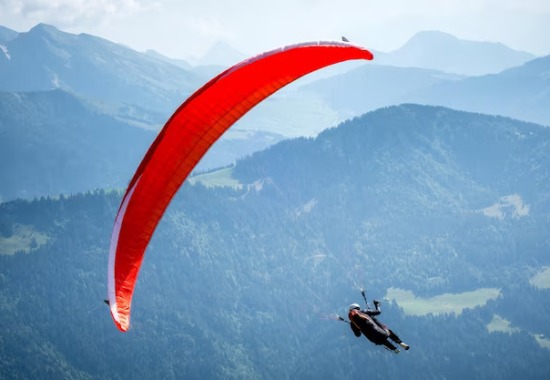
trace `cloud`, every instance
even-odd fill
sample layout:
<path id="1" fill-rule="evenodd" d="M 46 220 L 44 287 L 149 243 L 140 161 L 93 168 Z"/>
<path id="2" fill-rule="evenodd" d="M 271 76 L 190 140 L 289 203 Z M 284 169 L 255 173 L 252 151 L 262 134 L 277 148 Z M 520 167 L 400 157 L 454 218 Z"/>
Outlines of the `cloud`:
<path id="1" fill-rule="evenodd" d="M 464 39 L 501 42 L 513 48 L 544 54 L 550 53 L 550 40 L 544 37 L 550 34 L 550 0 L 420 0 L 413 2 L 406 0 L 394 0 L 387 2 L 368 0 L 280 0 L 276 1 L 236 0 L 232 1 L 210 0 L 189 1 L 165 0 L 0 0 L 0 24 L 21 32 L 26 31 L 38 23 L 48 23 L 68 32 L 92 34 L 125 44 L 140 51 L 153 49 L 173 57 L 182 57 L 203 53 L 218 40 L 227 43 L 246 54 L 253 54 L 298 41 L 326 39 L 337 39 L 343 34 L 356 43 L 374 50 L 389 51 L 399 48 L 417 32 L 425 30 L 440 30 Z"/>
<path id="2" fill-rule="evenodd" d="M 0 2 L 0 13 L 13 19 L 19 20 L 20 27 L 28 28 L 40 23 L 48 23 L 60 28 L 66 28 L 79 27 L 107 23 L 114 18 L 136 13 L 139 12 L 144 12 L 156 6 L 156 2 L 149 2 L 142 0 L 29 0 L 4 0 Z"/>

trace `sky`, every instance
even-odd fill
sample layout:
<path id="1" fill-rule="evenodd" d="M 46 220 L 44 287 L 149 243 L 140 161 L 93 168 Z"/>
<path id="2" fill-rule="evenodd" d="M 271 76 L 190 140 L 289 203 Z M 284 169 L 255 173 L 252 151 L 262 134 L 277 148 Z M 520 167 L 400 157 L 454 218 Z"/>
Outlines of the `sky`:
<path id="1" fill-rule="evenodd" d="M 0 25 L 23 33 L 39 23 L 50 24 L 65 32 L 90 34 L 123 44 L 141 52 L 151 49 L 172 58 L 188 59 L 201 56 L 218 41 L 225 42 L 246 55 L 257 54 L 283 45 L 312 40 L 336 40 L 343 35 L 355 43 L 376 51 L 388 52 L 399 48 L 418 31 L 438 30 L 466 40 L 500 42 L 514 49 L 526 51 L 539 56 L 550 54 L 550 0 L 295 0 L 0 0 Z"/>

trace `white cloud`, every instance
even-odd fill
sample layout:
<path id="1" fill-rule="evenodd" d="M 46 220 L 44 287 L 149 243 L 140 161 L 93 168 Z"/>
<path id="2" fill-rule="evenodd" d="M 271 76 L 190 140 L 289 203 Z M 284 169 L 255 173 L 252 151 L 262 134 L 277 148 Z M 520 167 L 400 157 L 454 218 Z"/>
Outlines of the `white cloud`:
<path id="1" fill-rule="evenodd" d="M 126 17 L 130 14 L 146 11 L 152 7 L 151 2 L 136 0 L 118 0 L 114 1 L 110 0 L 4 0 L 0 2 L 0 12 L 5 15 L 15 20 L 19 20 L 19 25 L 25 24 L 27 28 L 31 27 L 41 22 L 51 24 L 60 28 L 69 28 L 81 26 L 88 27 L 93 26 L 97 27 L 98 24 L 107 23 L 114 17 Z M 5 21 L 3 16 L 0 20 Z"/>
<path id="2" fill-rule="evenodd" d="M 413 2 L 406 0 L 375 1 L 371 0 L 285 0 L 274 1 L 238 0 L 231 1 L 213 0 L 188 1 L 172 0 L 145 1 L 139 0 L 0 0 L 0 24 L 19 31 L 26 31 L 40 22 L 51 24 L 63 30 L 75 33 L 85 32 L 126 44 L 138 50 L 154 49 L 171 56 L 178 57 L 201 53 L 218 40 L 226 42 L 247 54 L 253 54 L 287 44 L 305 40 L 336 39 L 345 34 L 354 42 L 375 50 L 390 51 L 398 48 L 417 32 L 424 30 L 440 30 L 465 39 L 501 42 L 513 48 L 544 54 L 550 54 L 550 0 L 420 0 Z"/>

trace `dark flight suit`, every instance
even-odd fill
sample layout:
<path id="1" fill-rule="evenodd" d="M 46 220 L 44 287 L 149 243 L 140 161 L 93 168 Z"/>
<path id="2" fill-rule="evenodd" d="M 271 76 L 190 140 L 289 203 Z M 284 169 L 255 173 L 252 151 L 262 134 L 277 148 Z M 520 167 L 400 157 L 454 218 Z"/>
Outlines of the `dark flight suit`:
<path id="1" fill-rule="evenodd" d="M 381 313 L 378 303 L 375 302 L 376 310 L 360 310 L 356 309 L 350 310 L 348 317 L 350 321 L 350 326 L 356 337 L 360 337 L 362 332 L 368 340 L 378 345 L 382 345 L 395 352 L 397 349 L 388 339 L 388 338 L 399 344 L 402 343 L 401 339 L 392 331 L 376 319 L 375 316 Z"/>

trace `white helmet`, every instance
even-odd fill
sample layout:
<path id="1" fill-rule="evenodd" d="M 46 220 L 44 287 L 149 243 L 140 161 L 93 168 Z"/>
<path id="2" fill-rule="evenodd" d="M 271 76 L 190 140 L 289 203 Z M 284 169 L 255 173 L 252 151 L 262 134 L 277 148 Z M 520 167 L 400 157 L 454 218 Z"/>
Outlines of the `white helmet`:
<path id="1" fill-rule="evenodd" d="M 360 305 L 356 303 L 354 303 L 352 304 L 348 307 L 349 312 L 350 311 L 356 309 L 360 309 Z"/>

